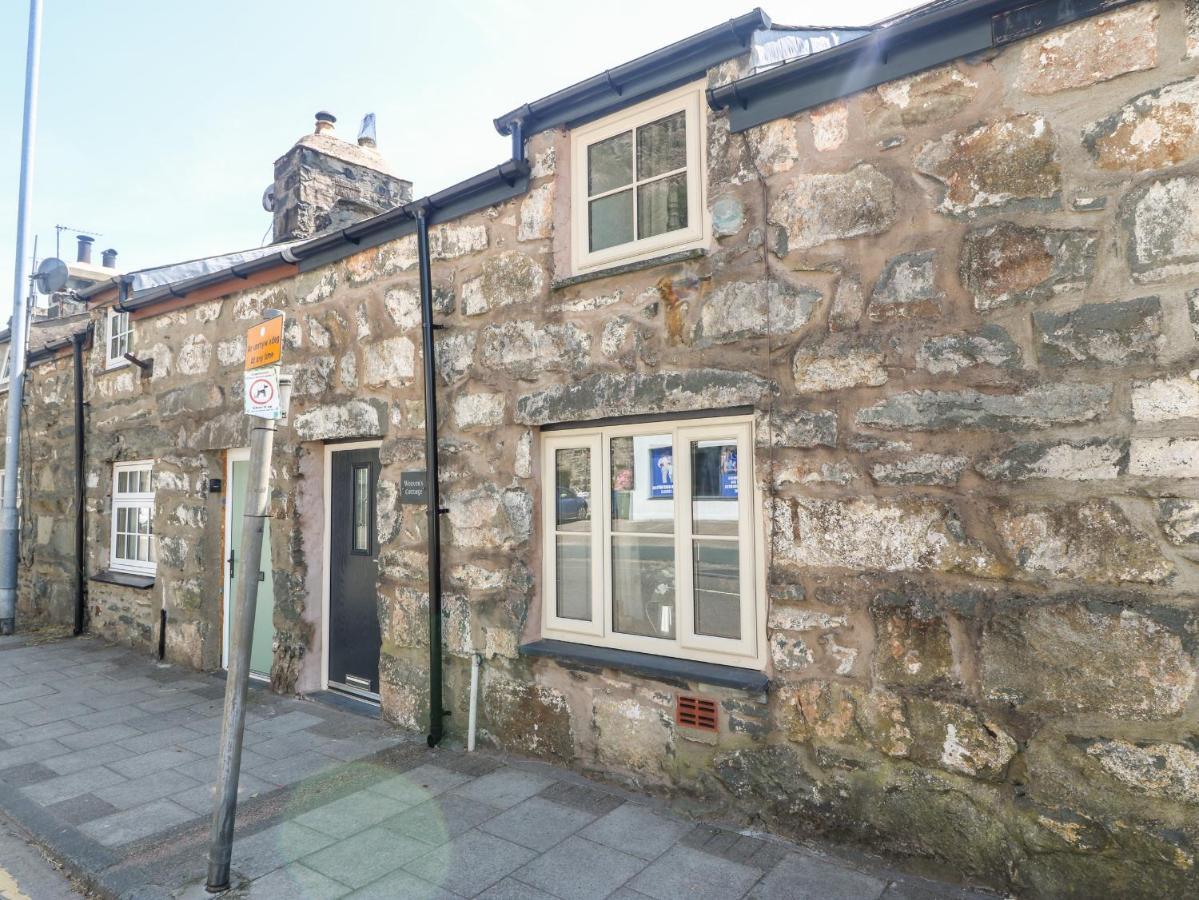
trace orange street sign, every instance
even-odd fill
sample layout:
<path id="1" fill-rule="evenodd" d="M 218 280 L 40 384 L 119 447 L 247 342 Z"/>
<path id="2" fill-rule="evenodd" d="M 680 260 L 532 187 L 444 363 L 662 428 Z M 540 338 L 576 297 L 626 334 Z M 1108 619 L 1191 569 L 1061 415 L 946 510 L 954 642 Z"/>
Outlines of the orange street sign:
<path id="1" fill-rule="evenodd" d="M 278 363 L 281 357 L 284 316 L 280 315 L 254 325 L 246 333 L 245 369 L 250 370 Z"/>

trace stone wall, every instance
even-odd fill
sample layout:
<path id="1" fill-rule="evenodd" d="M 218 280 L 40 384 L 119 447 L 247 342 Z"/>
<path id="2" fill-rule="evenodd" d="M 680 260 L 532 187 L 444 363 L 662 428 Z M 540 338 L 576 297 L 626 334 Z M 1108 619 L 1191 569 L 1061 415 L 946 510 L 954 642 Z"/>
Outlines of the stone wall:
<path id="1" fill-rule="evenodd" d="M 1199 67 L 1181 1 L 1131 6 L 734 135 L 723 114 L 708 114 L 706 199 L 715 235 L 702 257 L 566 284 L 569 136 L 560 130 L 532 136 L 533 184 L 526 196 L 432 230 L 443 480 L 448 729 L 464 729 L 470 653 L 483 654 L 482 740 L 690 799 L 698 808 L 791 834 L 848 836 L 1035 896 L 1180 896 L 1197 891 L 1196 668 L 1199 519 L 1199 352 L 1199 140 L 1195 133 Z M 268 305 L 288 310 L 285 360 L 296 376 L 292 430 L 279 434 L 274 471 L 275 689 L 308 685 L 319 644 L 319 455 L 326 440 L 381 438 L 383 469 L 378 505 L 383 714 L 408 728 L 425 727 L 427 671 L 424 508 L 397 505 L 399 472 L 424 464 L 416 242 L 409 236 L 306 274 L 137 319 L 139 353 L 155 358 L 153 376 L 103 371 L 98 349 L 90 370 L 89 529 L 93 569 L 107 562 L 107 486 L 112 460 L 157 457 L 160 564 L 154 590 L 91 585 L 92 628 L 122 641 L 149 642 L 165 602 L 171 657 L 208 668 L 220 664 L 221 498 L 205 491 L 228 449 L 246 444 L 240 397 L 243 329 Z M 521 657 L 518 644 L 539 636 L 539 426 L 601 417 L 742 406 L 757 410 L 756 485 L 765 500 L 771 689 L 760 696 Z M 720 701 L 719 736 L 674 725 L 674 695 L 682 686 Z M 736 75 L 743 60 L 710 73 L 714 83 Z"/>

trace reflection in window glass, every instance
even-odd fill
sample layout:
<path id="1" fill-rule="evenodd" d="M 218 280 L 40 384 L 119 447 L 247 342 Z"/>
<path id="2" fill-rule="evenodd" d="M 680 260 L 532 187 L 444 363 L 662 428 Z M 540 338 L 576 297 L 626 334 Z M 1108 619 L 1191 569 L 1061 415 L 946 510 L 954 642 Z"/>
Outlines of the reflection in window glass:
<path id="1" fill-rule="evenodd" d="M 739 519 L 739 464 L 736 438 L 692 441 L 690 445 L 693 547 L 692 558 L 695 597 L 694 610 L 694 629 L 697 634 L 734 639 L 740 638 L 740 558 L 738 537 Z"/>
<path id="2" fill-rule="evenodd" d="M 632 132 L 625 132 L 591 145 L 588 149 L 588 195 L 593 196 L 631 184 L 633 180 L 632 141 Z"/>
<path id="3" fill-rule="evenodd" d="M 648 179 L 686 167 L 685 113 L 681 111 L 637 128 L 637 175 L 639 180 Z"/>
<path id="4" fill-rule="evenodd" d="M 371 549 L 370 528 L 370 465 L 354 466 L 353 473 L 352 506 L 352 551 L 369 554 Z"/>
<path id="5" fill-rule="evenodd" d="M 612 580 L 613 630 L 619 633 L 669 639 L 675 638 L 675 594 L 674 541 L 672 537 L 655 537 L 615 534 L 612 538 Z"/>
<path id="6" fill-rule="evenodd" d="M 694 629 L 697 634 L 734 639 L 740 639 L 740 603 L 739 548 L 737 542 L 711 539 L 695 539 L 693 543 L 693 554 L 695 605 L 695 618 Z"/>
<path id="7" fill-rule="evenodd" d="M 621 532 L 674 533 L 674 463 L 672 435 L 666 434 L 611 438 L 610 444 L 612 507 L 612 530 Z"/>
<path id="8" fill-rule="evenodd" d="M 555 454 L 555 495 L 556 613 L 559 617 L 587 621 L 592 618 L 591 535 L 591 452 L 589 447 L 558 449 Z"/>
<path id="9" fill-rule="evenodd" d="M 626 190 L 591 201 L 589 205 L 589 247 L 592 252 L 631 241 L 633 237 L 633 190 Z"/>

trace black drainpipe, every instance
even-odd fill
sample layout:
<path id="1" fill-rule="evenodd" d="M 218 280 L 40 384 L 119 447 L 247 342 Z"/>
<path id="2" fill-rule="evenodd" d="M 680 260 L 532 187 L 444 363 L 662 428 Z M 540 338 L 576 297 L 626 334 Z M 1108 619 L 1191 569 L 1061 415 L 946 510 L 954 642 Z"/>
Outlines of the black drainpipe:
<path id="1" fill-rule="evenodd" d="M 84 381 L 82 349 L 87 331 L 72 335 L 72 348 L 74 371 L 74 454 L 75 480 L 75 519 L 74 532 L 75 570 L 74 575 L 75 585 L 74 635 L 79 635 L 84 632 L 86 607 L 84 574 L 85 568 L 84 554 L 85 550 L 85 488 L 84 399 L 83 395 Z"/>
<path id="2" fill-rule="evenodd" d="M 428 549 L 429 639 L 429 731 L 427 742 L 429 747 L 435 747 L 443 738 L 445 710 L 443 700 L 441 555 L 440 546 L 440 516 L 443 511 L 440 506 L 438 467 L 436 376 L 434 355 L 432 293 L 428 236 L 427 205 L 416 210 L 422 325 L 422 351 L 424 383 L 427 533 Z"/>

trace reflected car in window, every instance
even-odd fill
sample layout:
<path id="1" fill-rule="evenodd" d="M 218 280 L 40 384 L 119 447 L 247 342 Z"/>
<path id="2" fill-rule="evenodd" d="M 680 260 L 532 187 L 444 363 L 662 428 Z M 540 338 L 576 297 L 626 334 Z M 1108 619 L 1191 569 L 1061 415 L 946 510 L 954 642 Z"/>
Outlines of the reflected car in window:
<path id="1" fill-rule="evenodd" d="M 559 487 L 557 494 L 557 516 L 559 522 L 577 521 L 588 517 L 589 509 L 587 499 L 569 487 Z"/>

